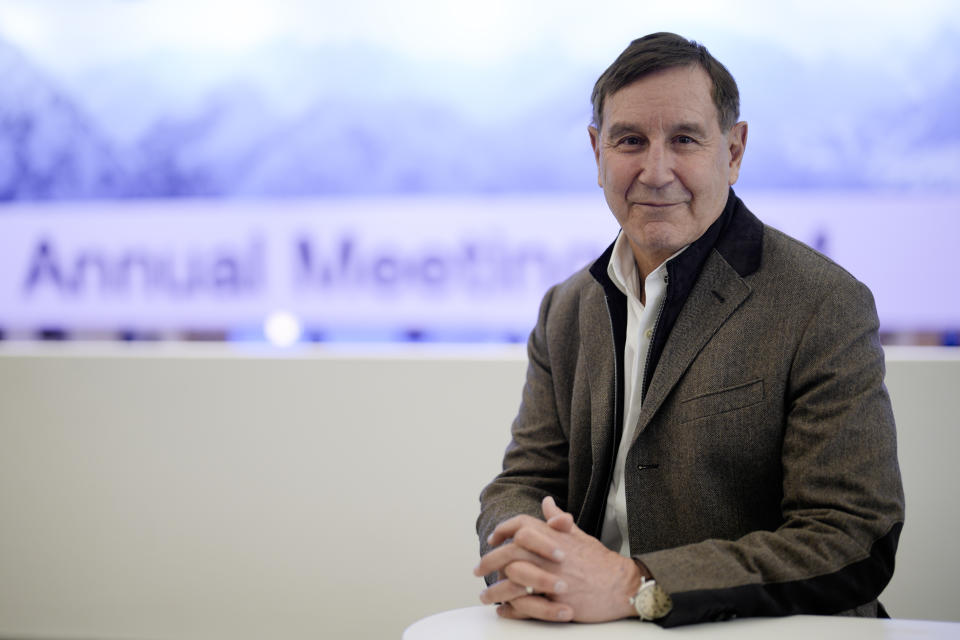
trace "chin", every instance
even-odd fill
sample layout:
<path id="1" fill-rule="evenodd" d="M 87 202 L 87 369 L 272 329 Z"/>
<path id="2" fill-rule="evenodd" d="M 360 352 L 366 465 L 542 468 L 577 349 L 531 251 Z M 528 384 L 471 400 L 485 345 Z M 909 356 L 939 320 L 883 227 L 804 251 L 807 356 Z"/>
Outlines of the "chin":
<path id="1" fill-rule="evenodd" d="M 654 223 L 652 228 L 648 225 L 642 237 L 643 242 L 638 244 L 643 250 L 653 252 L 660 253 L 668 251 L 672 254 L 690 242 L 684 239 L 684 234 L 678 233 L 677 230 L 670 225 L 663 225 L 659 223 Z M 655 228 L 665 226 L 669 228 Z"/>

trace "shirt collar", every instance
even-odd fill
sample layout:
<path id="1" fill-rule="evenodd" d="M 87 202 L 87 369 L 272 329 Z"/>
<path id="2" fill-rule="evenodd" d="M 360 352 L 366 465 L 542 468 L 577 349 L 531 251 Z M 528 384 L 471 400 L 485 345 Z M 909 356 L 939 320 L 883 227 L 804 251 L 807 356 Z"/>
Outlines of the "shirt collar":
<path id="1" fill-rule="evenodd" d="M 639 279 L 635 259 L 626 235 L 622 230 L 614 243 L 613 248 L 607 267 L 607 273 L 614 285 L 623 293 L 629 297 L 640 299 Z M 668 258 L 647 276 L 647 280 L 651 277 L 661 277 L 666 268 L 667 262 L 684 252 L 689 245 L 686 245 Z"/>

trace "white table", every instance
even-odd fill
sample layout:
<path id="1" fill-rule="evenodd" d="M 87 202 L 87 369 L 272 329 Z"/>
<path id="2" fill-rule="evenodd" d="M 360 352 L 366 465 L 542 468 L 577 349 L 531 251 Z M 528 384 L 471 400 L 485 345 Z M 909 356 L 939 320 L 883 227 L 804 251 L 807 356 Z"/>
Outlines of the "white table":
<path id="1" fill-rule="evenodd" d="M 448 611 L 430 616 L 410 625 L 403 634 L 403 640 L 536 640 L 540 639 L 589 640 L 635 640 L 639 638 L 671 638 L 725 640 L 960 640 L 960 623 L 894 619 L 889 620 L 825 616 L 793 616 L 781 618 L 752 618 L 663 629 L 654 624 L 628 620 L 599 624 L 558 623 L 506 620 L 498 617 L 493 607 L 478 606 Z"/>

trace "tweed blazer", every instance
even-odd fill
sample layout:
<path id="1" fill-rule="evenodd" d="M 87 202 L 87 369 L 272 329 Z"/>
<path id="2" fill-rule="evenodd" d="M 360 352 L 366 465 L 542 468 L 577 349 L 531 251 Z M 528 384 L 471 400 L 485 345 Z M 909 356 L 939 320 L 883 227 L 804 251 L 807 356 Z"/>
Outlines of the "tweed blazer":
<path id="1" fill-rule="evenodd" d="M 835 263 L 799 242 L 759 222 L 731 191 L 731 218 L 709 251 L 669 332 L 647 388 L 626 465 L 625 484 L 631 554 L 641 560 L 674 601 L 673 611 L 657 622 L 665 627 L 734 617 L 806 613 L 878 615 L 876 599 L 892 575 L 904 508 L 891 405 L 883 383 L 884 361 L 873 298 L 868 289 Z M 477 528 L 482 544 L 497 523 L 520 512 L 540 516 L 540 500 L 550 494 L 590 534 L 599 536 L 622 420 L 622 350 L 615 339 L 621 320 L 605 274 L 610 249 L 592 268 L 582 270 L 547 292 L 528 344 L 529 365 L 519 413 L 514 422 L 501 473 L 483 490 Z"/>

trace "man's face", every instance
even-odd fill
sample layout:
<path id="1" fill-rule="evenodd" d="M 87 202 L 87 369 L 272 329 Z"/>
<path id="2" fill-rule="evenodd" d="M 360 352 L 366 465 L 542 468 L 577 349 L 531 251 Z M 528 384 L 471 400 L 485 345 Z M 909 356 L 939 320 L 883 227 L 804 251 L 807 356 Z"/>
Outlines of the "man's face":
<path id="1" fill-rule="evenodd" d="M 606 97 L 603 109 L 601 130 L 590 127 L 590 136 L 598 167 L 598 180 L 609 206 L 627 237 L 641 271 L 644 276 L 677 251 L 701 236 L 722 212 L 728 195 L 728 187 L 736 182 L 746 141 L 747 127 L 745 122 L 737 123 L 725 134 L 720 128 L 717 110 L 711 98 L 712 84 L 706 72 L 698 65 L 663 70 L 642 78 Z"/>

